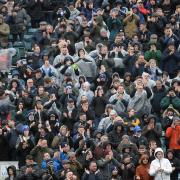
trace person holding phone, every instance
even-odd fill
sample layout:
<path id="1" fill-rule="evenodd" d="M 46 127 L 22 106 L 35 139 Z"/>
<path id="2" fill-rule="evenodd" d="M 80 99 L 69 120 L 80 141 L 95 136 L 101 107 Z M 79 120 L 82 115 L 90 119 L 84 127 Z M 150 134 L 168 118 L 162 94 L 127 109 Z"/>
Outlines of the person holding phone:
<path id="1" fill-rule="evenodd" d="M 167 139 L 168 137 L 169 143 L 169 149 L 173 149 L 175 153 L 175 155 L 178 159 L 180 156 L 180 117 L 176 116 L 174 118 L 173 116 L 173 121 L 170 127 L 167 128 L 165 136 L 166 136 Z"/>

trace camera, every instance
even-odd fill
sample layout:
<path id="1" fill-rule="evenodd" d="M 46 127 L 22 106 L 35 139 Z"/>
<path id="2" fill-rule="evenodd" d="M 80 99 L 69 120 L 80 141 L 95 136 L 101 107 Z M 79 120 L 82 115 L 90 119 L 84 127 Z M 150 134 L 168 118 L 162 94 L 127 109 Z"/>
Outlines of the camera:
<path id="1" fill-rule="evenodd" d="M 68 8 L 66 7 L 62 8 L 59 8 L 57 12 L 56 13 L 58 17 L 59 18 L 60 18 L 64 17 L 68 19 L 70 16 L 70 12 Z"/>
<path id="2" fill-rule="evenodd" d="M 21 59 L 17 61 L 17 63 L 23 65 L 27 65 L 27 60 L 25 59 Z"/>

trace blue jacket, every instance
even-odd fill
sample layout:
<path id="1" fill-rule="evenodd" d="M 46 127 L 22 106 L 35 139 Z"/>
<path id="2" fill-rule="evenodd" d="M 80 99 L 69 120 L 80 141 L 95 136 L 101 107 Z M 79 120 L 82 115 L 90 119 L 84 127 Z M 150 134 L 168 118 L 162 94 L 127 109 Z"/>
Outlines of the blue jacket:
<path id="1" fill-rule="evenodd" d="M 60 164 L 56 161 L 52 160 L 53 164 L 53 169 L 56 174 L 60 169 Z M 44 160 L 42 160 L 41 164 L 41 168 L 44 170 L 48 169 L 47 168 L 47 162 Z"/>

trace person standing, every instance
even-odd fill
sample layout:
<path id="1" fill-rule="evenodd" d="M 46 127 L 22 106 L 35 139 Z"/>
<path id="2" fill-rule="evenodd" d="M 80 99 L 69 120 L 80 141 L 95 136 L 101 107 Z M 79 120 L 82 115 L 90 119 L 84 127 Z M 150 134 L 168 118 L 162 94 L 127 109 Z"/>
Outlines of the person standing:
<path id="1" fill-rule="evenodd" d="M 154 180 L 170 180 L 170 175 L 172 172 L 172 167 L 169 160 L 165 158 L 164 157 L 164 153 L 162 149 L 160 148 L 156 148 L 154 155 L 155 156 L 155 160 L 152 161 L 150 165 L 149 175 L 152 176 L 154 176 Z"/>

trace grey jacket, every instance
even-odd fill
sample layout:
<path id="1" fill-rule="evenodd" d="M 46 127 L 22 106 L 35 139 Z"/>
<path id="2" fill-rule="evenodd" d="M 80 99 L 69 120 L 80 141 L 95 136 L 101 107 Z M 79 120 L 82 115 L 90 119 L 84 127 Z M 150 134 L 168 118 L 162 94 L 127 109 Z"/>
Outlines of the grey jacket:
<path id="1" fill-rule="evenodd" d="M 79 59 L 76 63 L 78 66 L 83 76 L 84 75 L 86 77 L 92 77 L 92 78 L 96 77 L 97 71 L 97 67 L 95 62 L 91 57 L 87 56 L 86 55 L 85 60 L 81 59 Z"/>
<path id="2" fill-rule="evenodd" d="M 100 169 L 100 171 L 103 175 L 103 180 L 110 180 L 112 175 L 113 168 L 115 167 L 117 168 L 121 166 L 121 163 L 119 162 L 113 157 L 111 160 L 106 160 L 103 158 L 97 161 L 97 163 Z"/>
<path id="3" fill-rule="evenodd" d="M 102 130 L 100 131 L 104 130 L 105 132 L 112 123 L 112 119 L 111 121 L 110 117 L 106 117 L 102 119 L 101 120 L 98 126 L 98 130 Z"/>
<path id="4" fill-rule="evenodd" d="M 122 100 L 118 100 L 118 93 L 117 93 L 113 95 L 112 95 L 109 100 L 110 103 L 114 105 L 114 108 L 118 114 L 119 114 L 126 111 L 126 107 L 130 99 L 130 96 L 126 93 L 124 93 L 123 98 Z"/>

